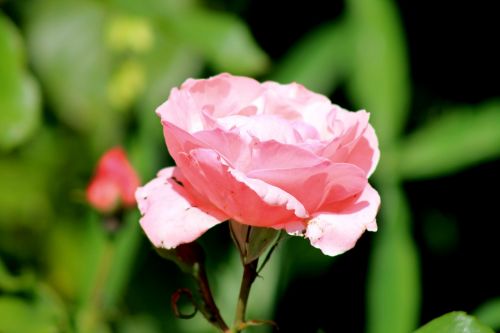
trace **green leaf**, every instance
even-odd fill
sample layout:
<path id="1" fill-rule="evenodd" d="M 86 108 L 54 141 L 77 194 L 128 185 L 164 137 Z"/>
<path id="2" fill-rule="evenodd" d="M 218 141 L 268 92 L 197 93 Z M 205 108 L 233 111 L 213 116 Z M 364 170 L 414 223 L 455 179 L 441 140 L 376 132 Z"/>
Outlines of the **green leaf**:
<path id="1" fill-rule="evenodd" d="M 0 296 L 0 332 L 11 333 L 42 333 L 65 332 L 69 330 L 66 314 L 63 305 L 57 295 L 51 289 L 43 285 L 38 286 L 33 295 L 30 299 L 23 299 L 19 297 L 4 295 Z"/>
<path id="2" fill-rule="evenodd" d="M 478 320 L 486 325 L 491 327 L 495 330 L 500 330 L 500 298 L 495 298 L 483 304 L 476 309 L 473 314 Z"/>
<path id="3" fill-rule="evenodd" d="M 255 75 L 263 73 L 267 68 L 269 64 L 269 60 L 267 56 L 258 46 L 251 34 L 247 26 L 238 18 L 223 12 L 219 12 L 198 8 L 199 9 L 188 10 L 168 15 L 167 22 L 180 41 L 185 42 L 199 51 L 207 58 L 217 71 L 226 71 L 234 74 Z"/>
<path id="4" fill-rule="evenodd" d="M 408 179 L 415 179 L 439 176 L 460 170 L 466 167 L 499 157 L 500 153 L 500 100 L 494 100 L 475 106 L 467 106 L 457 107 L 447 111 L 411 134 L 403 141 L 399 148 L 399 170 L 402 176 Z"/>
<path id="5" fill-rule="evenodd" d="M 345 21 L 328 23 L 314 30 L 292 47 L 292 48 L 276 66 L 275 70 L 271 76 L 271 79 L 282 83 L 297 82 L 316 92 L 329 95 L 345 76 L 350 68 L 351 62 L 352 49 L 351 36 L 349 28 Z"/>
<path id="6" fill-rule="evenodd" d="M 349 23 L 351 25 L 354 48 L 349 86 L 351 96 L 356 107 L 363 108 L 372 113 L 371 121 L 375 128 L 382 146 L 391 145 L 402 131 L 404 127 L 409 103 L 410 88 L 406 49 L 402 27 L 396 6 L 392 0 L 348 0 L 347 4 Z"/>
<path id="7" fill-rule="evenodd" d="M 483 325 L 478 321 L 474 317 L 470 316 L 463 312 L 452 312 L 433 320 L 417 330 L 413 333 L 494 333 L 493 330 Z"/>
<path id="8" fill-rule="evenodd" d="M 369 269 L 367 303 L 368 308 L 367 333 L 404 333 L 411 332 L 416 326 L 419 317 L 420 295 L 419 266 L 417 248 L 410 234 L 410 213 L 401 188 L 392 183 L 386 183 L 385 186 L 380 186 L 380 194 L 384 201 L 382 208 L 382 219 L 379 232 L 372 237 L 375 237 Z"/>
<path id="9" fill-rule="evenodd" d="M 0 71 L 1 75 L 0 86 L 0 150 L 9 150 L 23 143 L 31 137 L 40 124 L 41 107 L 40 106 L 40 94 L 38 85 L 31 75 L 27 73 L 24 61 L 24 51 L 21 37 L 15 26 L 0 11 Z"/>

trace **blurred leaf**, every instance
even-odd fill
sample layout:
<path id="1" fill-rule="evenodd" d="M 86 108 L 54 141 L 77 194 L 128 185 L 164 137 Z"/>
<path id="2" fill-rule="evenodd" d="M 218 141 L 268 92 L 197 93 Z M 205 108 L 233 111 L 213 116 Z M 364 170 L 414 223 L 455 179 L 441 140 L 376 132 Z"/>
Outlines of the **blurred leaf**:
<path id="1" fill-rule="evenodd" d="M 92 269 L 94 265 L 89 266 L 85 259 L 87 254 L 95 251 L 95 246 L 91 247 L 89 243 L 85 241 L 85 232 L 82 232 L 83 226 L 76 226 L 69 221 L 61 220 L 52 229 L 48 237 L 47 248 L 45 253 L 47 262 L 47 280 L 67 299 L 74 301 L 82 289 L 83 281 L 88 274 L 87 272 Z M 83 245 L 87 250 L 84 255 L 81 250 Z M 97 258 L 93 258 L 94 263 Z"/>
<path id="2" fill-rule="evenodd" d="M 96 305 L 100 303 L 107 273 L 109 273 L 109 267 L 112 256 L 112 249 L 103 224 L 105 223 L 101 215 L 95 212 L 91 212 L 82 223 L 84 224 L 75 230 L 80 230 L 83 244 L 87 250 L 84 254 L 81 251 L 81 243 L 73 250 L 79 250 L 81 255 L 80 262 L 84 262 L 84 269 L 80 271 L 80 284 L 78 290 L 78 299 L 83 307 L 95 307 L 93 311 L 101 311 Z"/>
<path id="3" fill-rule="evenodd" d="M 140 15 L 157 18 L 166 15 L 176 15 L 180 13 L 200 6 L 200 1 L 196 0 L 155 0 L 141 1 L 141 2 L 134 0 L 111 0 L 110 2 L 116 7 L 125 12 Z"/>
<path id="4" fill-rule="evenodd" d="M 427 324 L 415 331 L 414 333 L 494 333 L 493 330 L 483 325 L 478 321 L 474 317 L 470 316 L 463 312 L 452 312 L 433 320 Z"/>
<path id="5" fill-rule="evenodd" d="M 352 39 L 349 28 L 345 21 L 338 21 L 325 24 L 311 32 L 304 38 L 295 44 L 280 62 L 276 66 L 276 68 L 272 75 L 273 80 L 284 83 L 295 82 L 301 83 L 309 89 L 313 91 L 327 95 L 331 93 L 334 89 L 345 76 L 351 65 L 352 45 L 351 41 Z"/>
<path id="6" fill-rule="evenodd" d="M 39 88 L 33 77 L 26 72 L 24 60 L 25 60 L 21 37 L 15 26 L 0 11 L 0 72 L 1 76 L 0 83 L 0 150 L 9 150 L 23 143 L 30 138 L 38 127 L 41 113 Z"/>
<path id="7" fill-rule="evenodd" d="M 202 59 L 194 52 L 184 46 L 175 46 L 165 38 L 159 38 L 151 52 L 143 56 L 143 60 L 146 66 L 148 80 L 144 94 L 141 98 L 136 109 L 138 122 L 138 133 L 131 147 L 131 160 L 144 181 L 154 176 L 159 169 L 166 166 L 165 162 L 168 152 L 165 146 L 161 124 L 155 110 L 159 105 L 166 101 L 172 88 L 179 85 L 188 78 L 196 76 L 201 72 L 203 65 Z M 159 36 L 164 32 L 158 31 Z"/>
<path id="8" fill-rule="evenodd" d="M 5 158 L 0 163 L 0 179 L 2 179 L 2 184 L 0 187 L 0 230 L 12 229 L 20 229 L 24 228 L 36 230 L 41 230 L 46 226 L 52 211 L 47 187 L 48 183 L 47 174 L 46 170 L 38 169 L 35 161 L 25 161 L 15 158 Z"/>
<path id="9" fill-rule="evenodd" d="M 395 3 L 390 0 L 348 0 L 348 16 L 354 45 L 353 49 L 352 72 L 349 77 L 351 80 L 349 86 L 353 101 L 357 107 L 363 108 L 372 113 L 372 122 L 382 145 L 391 144 L 404 128 L 409 102 L 410 88 L 407 58 L 402 27 Z"/>
<path id="10" fill-rule="evenodd" d="M 495 298 L 483 304 L 477 308 L 474 312 L 474 316 L 481 322 L 497 331 L 500 331 L 500 298 Z"/>
<path id="11" fill-rule="evenodd" d="M 400 146 L 399 155 L 400 161 L 399 168 L 401 175 L 407 179 L 417 179 L 427 177 L 437 177 L 500 156 L 500 101 L 494 100 L 475 106 L 467 106 L 459 107 L 446 111 L 443 115 L 417 130 L 404 140 Z"/>
<path id="12" fill-rule="evenodd" d="M 113 240 L 114 251 L 108 274 L 102 294 L 103 309 L 108 310 L 117 306 L 124 294 L 132 273 L 134 265 L 136 261 L 137 253 L 143 237 L 138 221 L 140 217 L 138 211 L 135 210 L 127 213 L 124 221 L 122 221 L 123 225 L 116 236 Z"/>
<path id="13" fill-rule="evenodd" d="M 376 234 L 371 257 L 368 280 L 368 290 L 367 299 L 368 312 L 367 333 L 406 333 L 412 331 L 416 326 L 419 317 L 420 295 L 419 266 L 416 246 L 411 238 L 409 225 L 410 221 L 410 212 L 401 189 L 395 183 L 380 185 L 380 194 L 384 201 L 382 208 L 383 222 L 380 226 L 380 231 Z"/>
<path id="14" fill-rule="evenodd" d="M 130 316 L 119 321 L 118 326 L 118 332 L 123 333 L 157 333 L 161 332 L 158 322 L 152 317 L 147 315 L 141 315 L 139 316 Z"/>
<path id="15" fill-rule="evenodd" d="M 123 115 L 113 111 L 108 94 L 108 85 L 111 73 L 111 56 L 105 42 L 106 10 L 99 2 L 75 0 L 61 2 L 52 0 L 35 2 L 26 7 L 26 33 L 31 59 L 36 70 L 39 75 L 54 111 L 61 120 L 72 128 L 84 133 L 91 134 L 92 139 L 91 143 L 100 151 L 117 142 L 121 134 Z"/>
<path id="16" fill-rule="evenodd" d="M 54 293 L 46 286 L 40 285 L 36 290 L 33 299 L 27 300 L 12 296 L 0 296 L 0 332 L 11 333 L 47 333 L 67 331 L 68 327 L 67 319 L 63 305 Z"/>
<path id="17" fill-rule="evenodd" d="M 157 34 L 162 37 L 157 40 L 151 52 L 143 56 L 143 60 L 146 66 L 148 80 L 144 95 L 139 104 L 141 116 L 149 115 L 147 117 L 154 120 L 155 127 L 161 132 L 160 120 L 154 111 L 161 104 L 166 101 L 173 87 L 178 86 L 188 78 L 193 77 L 200 73 L 203 67 L 203 59 L 194 52 L 184 45 L 178 45 L 169 40 L 167 34 L 164 30 L 158 30 Z"/>
<path id="18" fill-rule="evenodd" d="M 70 205 L 63 204 L 55 198 L 57 191 L 61 190 L 66 198 L 68 194 L 68 186 L 72 186 L 74 168 L 82 168 L 81 159 L 70 158 L 77 154 L 84 157 L 81 149 L 68 157 L 69 145 L 72 141 L 61 132 L 43 125 L 37 132 L 35 139 L 24 145 L 7 156 L 0 159 L 0 176 L 2 180 L 0 188 L 0 249 L 17 258 L 33 258 L 40 259 L 39 252 L 47 239 L 48 228 L 54 220 L 54 212 L 56 206 L 59 215 L 68 210 Z M 64 169 L 64 177 L 60 176 L 60 171 Z"/>
<path id="19" fill-rule="evenodd" d="M 267 69 L 269 62 L 268 57 L 257 45 L 245 23 L 238 18 L 226 13 L 199 8 L 175 13 L 171 13 L 166 17 L 170 28 L 175 32 L 179 41 L 187 43 L 205 55 L 217 71 L 226 71 L 234 74 L 255 75 L 263 73 Z"/>

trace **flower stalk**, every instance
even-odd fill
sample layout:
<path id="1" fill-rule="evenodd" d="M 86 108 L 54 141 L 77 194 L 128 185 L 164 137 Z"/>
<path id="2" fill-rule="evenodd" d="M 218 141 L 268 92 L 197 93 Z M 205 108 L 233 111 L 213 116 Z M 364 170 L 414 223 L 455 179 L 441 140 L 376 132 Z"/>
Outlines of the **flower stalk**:
<path id="1" fill-rule="evenodd" d="M 240 332 L 248 325 L 245 325 L 245 318 L 248 299 L 251 287 L 257 276 L 257 271 L 258 259 L 244 265 L 244 270 L 238 300 L 235 319 L 234 324 L 234 329 L 236 333 Z"/>

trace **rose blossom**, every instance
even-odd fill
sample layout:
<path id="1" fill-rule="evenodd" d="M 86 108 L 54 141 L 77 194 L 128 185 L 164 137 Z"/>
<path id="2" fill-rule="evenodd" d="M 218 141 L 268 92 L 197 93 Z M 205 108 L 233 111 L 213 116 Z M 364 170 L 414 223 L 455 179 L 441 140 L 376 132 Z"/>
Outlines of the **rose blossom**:
<path id="1" fill-rule="evenodd" d="M 87 188 L 86 194 L 88 202 L 95 208 L 104 213 L 109 213 L 116 209 L 120 203 L 125 206 L 132 206 L 136 203 L 134 194 L 137 188 L 140 184 L 138 176 L 128 160 L 124 150 L 118 146 L 107 151 L 100 159 L 97 166 L 95 174 Z"/>
<path id="2" fill-rule="evenodd" d="M 212 226 L 229 219 L 246 225 L 284 229 L 291 234 L 304 236 L 325 254 L 333 256 L 350 250 L 365 230 L 377 231 L 375 218 L 380 204 L 379 194 L 367 183 L 379 160 L 378 142 L 373 127 L 368 123 L 369 115 L 366 111 L 349 112 L 332 103 L 324 96 L 314 93 L 295 83 L 283 85 L 273 82 L 260 83 L 250 78 L 221 74 L 211 78 L 202 80 L 189 79 L 179 88 L 172 89 L 169 99 L 156 110 L 161 119 L 167 147 L 177 166 L 162 169 L 155 179 L 137 190 L 136 196 L 142 216 L 140 223 L 152 243 L 157 247 L 169 249 L 196 239 Z"/>

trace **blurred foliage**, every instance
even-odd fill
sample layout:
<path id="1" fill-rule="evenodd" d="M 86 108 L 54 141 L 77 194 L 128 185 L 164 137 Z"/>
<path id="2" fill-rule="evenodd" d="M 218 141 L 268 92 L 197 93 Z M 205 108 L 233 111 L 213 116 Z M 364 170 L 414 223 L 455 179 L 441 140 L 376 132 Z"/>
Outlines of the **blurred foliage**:
<path id="1" fill-rule="evenodd" d="M 374 178 L 383 200 L 379 232 L 374 235 L 367 285 L 367 333 L 407 333 L 418 327 L 421 302 L 419 251 L 412 237 L 411 213 L 402 185 L 404 180 L 438 177 L 500 157 L 500 102 L 496 99 L 473 105 L 450 106 L 437 117 L 406 134 L 412 92 L 405 38 L 397 7 L 392 1 L 348 0 L 341 16 L 310 31 L 274 64 L 257 44 L 245 19 L 195 0 L 153 0 L 142 2 L 127 0 L 34 0 L 0 2 L 0 332 L 212 332 L 200 315 L 189 321 L 177 320 L 168 309 L 169 293 L 184 285 L 182 273 L 167 266 L 148 279 L 141 274 L 145 259 L 154 256 L 138 227 L 138 212 L 125 212 L 118 232 L 106 231 L 106 219 L 91 210 L 84 202 L 84 190 L 99 155 L 116 143 L 125 146 L 144 181 L 172 161 L 166 156 L 160 124 L 153 110 L 168 97 L 169 90 L 189 77 L 199 77 L 222 71 L 285 82 L 296 81 L 317 92 L 330 95 L 344 87 L 353 106 L 369 110 L 381 144 L 382 159 Z M 300 238 L 283 241 L 255 284 L 249 303 L 249 318 L 273 318 L 277 304 L 295 278 L 322 274 L 336 261 L 321 255 Z M 206 240 L 215 258 L 207 268 L 222 313 L 232 316 L 235 306 L 237 290 L 241 267 L 236 251 Z M 416 332 L 490 332 L 470 316 L 453 312 L 431 322 Z M 480 306 L 474 314 L 484 323 L 500 330 L 498 299 Z M 438 231 L 431 230 L 438 248 L 453 226 L 446 220 Z M 248 331 L 265 332 L 270 328 L 255 328 Z M 149 292 L 160 285 L 166 289 Z M 146 283 L 130 285 L 132 280 Z"/>
<path id="2" fill-rule="evenodd" d="M 477 317 L 480 322 L 485 324 L 489 326 L 498 332 L 500 329 L 500 298 L 495 298 L 497 299 L 492 299 L 479 306 L 475 311 L 474 316 Z"/>

